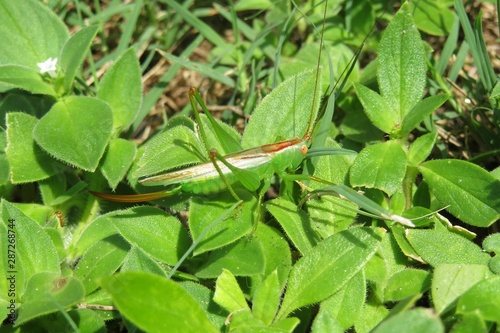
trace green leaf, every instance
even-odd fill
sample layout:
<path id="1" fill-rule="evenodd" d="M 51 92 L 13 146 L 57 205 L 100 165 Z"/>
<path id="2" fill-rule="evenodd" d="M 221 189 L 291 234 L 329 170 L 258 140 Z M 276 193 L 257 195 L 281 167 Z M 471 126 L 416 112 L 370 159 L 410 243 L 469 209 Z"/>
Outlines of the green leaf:
<path id="1" fill-rule="evenodd" d="M 7 135 L 8 145 L 6 151 L 7 156 L 10 167 L 11 179 L 13 184 L 32 182 L 45 179 L 55 174 L 64 169 L 63 165 L 52 158 L 47 154 L 37 145 L 36 145 L 32 136 L 33 129 L 37 123 L 37 119 L 24 113 L 13 112 L 7 114 Z"/>
<path id="2" fill-rule="evenodd" d="M 225 155 L 232 153 L 241 151 L 242 149 L 240 144 L 241 138 L 240 134 L 234 128 L 223 122 L 217 119 L 214 119 L 209 110 L 205 110 L 205 114 L 199 114 L 200 120 L 199 127 L 203 126 L 207 137 L 206 147 L 209 151 L 213 149 L 217 150 L 220 154 Z M 201 103 L 203 101 L 199 96 Z"/>
<path id="3" fill-rule="evenodd" d="M 163 277 L 167 277 L 165 272 L 156 261 L 142 250 L 134 246 L 128 253 L 120 269 L 121 272 L 130 271 L 142 271 L 152 273 Z"/>
<path id="4" fill-rule="evenodd" d="M 111 140 L 103 159 L 101 172 L 108 181 L 110 188 L 115 189 L 118 184 L 123 178 L 132 164 L 137 151 L 133 142 L 119 138 Z"/>
<path id="5" fill-rule="evenodd" d="M 274 322 L 271 326 L 270 330 L 272 333 L 274 328 L 277 332 L 288 332 L 292 333 L 297 327 L 300 323 L 301 322 L 299 318 L 291 317 Z"/>
<path id="6" fill-rule="evenodd" d="M 261 282 L 263 277 L 267 276 L 277 269 L 280 288 L 284 287 L 290 271 L 292 262 L 292 255 L 290 247 L 284 235 L 279 231 L 263 223 L 258 223 L 254 236 L 259 239 L 262 245 L 265 262 L 264 274 L 260 276 L 252 276 L 252 286 L 258 287 Z"/>
<path id="7" fill-rule="evenodd" d="M 480 314 L 482 318 L 488 321 L 493 321 L 497 323 L 497 326 L 500 322 L 500 299 L 498 296 L 500 293 L 500 276 L 495 276 L 479 282 L 473 286 L 459 298 L 457 306 L 457 312 L 466 314 L 467 313 L 475 312 Z"/>
<path id="8" fill-rule="evenodd" d="M 108 105 L 102 101 L 89 97 L 76 97 L 72 96 L 54 104 L 50 111 L 38 122 L 33 132 L 36 142 L 50 154 L 63 161 L 88 171 L 95 171 L 107 145 L 111 135 L 112 125 L 112 114 Z"/>
<path id="9" fill-rule="evenodd" d="M 384 133 L 376 127 L 366 114 L 358 99 L 356 99 L 350 104 L 342 107 L 346 112 L 345 118 L 344 118 L 340 127 L 343 133 L 348 140 L 352 140 L 356 143 L 366 143 L 383 138 Z"/>
<path id="10" fill-rule="evenodd" d="M 98 279 L 104 276 L 109 276 L 115 272 L 121 265 L 130 247 L 123 239 L 117 236 L 111 236 L 94 244 L 84 255 L 78 263 L 74 271 L 74 275 L 82 280 L 85 287 L 85 294 L 87 295 L 99 287 Z"/>
<path id="11" fill-rule="evenodd" d="M 327 179 L 332 182 L 336 184 L 341 184 L 345 183 L 348 176 L 349 170 L 356 156 L 355 154 L 337 154 L 333 155 L 328 155 L 320 156 L 315 166 L 314 175 L 315 176 L 321 179 Z M 323 146 L 325 148 L 338 149 L 343 147 L 331 138 L 328 136 Z"/>
<path id="12" fill-rule="evenodd" d="M 18 296 L 22 295 L 27 280 L 36 274 L 42 272 L 60 273 L 59 260 L 56 249 L 50 238 L 41 226 L 14 206 L 14 205 L 2 199 L 1 206 L 2 223 L 0 229 L 2 256 L 5 260 L 9 250 L 8 244 L 15 245 L 16 258 L 15 263 L 5 261 L 6 268 L 9 270 L 16 270 L 16 287 L 18 292 Z M 5 283 L 6 279 L 2 277 L 0 286 Z M 7 269 L 4 272 L 8 277 Z"/>
<path id="13" fill-rule="evenodd" d="M 8 182 L 10 177 L 10 166 L 8 160 L 8 159 L 5 153 L 0 152 L 0 185 L 4 184 Z"/>
<path id="14" fill-rule="evenodd" d="M 355 228 L 340 232 L 322 241 L 297 262 L 292 269 L 282 306 L 278 314 L 278 318 L 283 318 L 297 308 L 320 301 L 334 294 L 365 266 L 377 249 L 385 230 L 380 228 Z"/>
<path id="15" fill-rule="evenodd" d="M 125 272 L 102 280 L 102 285 L 112 296 L 115 305 L 122 314 L 135 325 L 145 331 L 151 332 L 218 332 L 208 319 L 206 315 L 194 299 L 179 285 L 173 281 L 146 272 Z"/>
<path id="16" fill-rule="evenodd" d="M 421 0 L 423 1 L 410 2 L 410 11 L 413 15 L 416 24 L 419 29 L 431 35 L 445 37 L 450 33 L 454 20 L 454 14 L 448 7 L 451 1 L 443 1 Z"/>
<path id="17" fill-rule="evenodd" d="M 84 27 L 69 38 L 64 45 L 61 51 L 59 64 L 64 72 L 64 88 L 66 92 L 70 92 L 75 76 L 85 57 L 90 50 L 91 43 L 99 28 L 98 26 L 90 26 L 88 27 Z"/>
<path id="18" fill-rule="evenodd" d="M 488 332 L 488 328 L 485 322 L 484 318 L 482 318 L 481 314 L 477 312 L 471 312 L 461 316 L 460 320 L 454 324 L 450 332 L 455 333 L 483 332 Z"/>
<path id="19" fill-rule="evenodd" d="M 31 277 L 23 295 L 23 302 L 19 310 L 19 316 L 16 321 L 16 325 L 20 325 L 34 318 L 66 308 L 76 304 L 84 297 L 84 289 L 82 284 L 76 277 L 63 277 L 56 273 L 48 272 L 42 272 Z"/>
<path id="20" fill-rule="evenodd" d="M 213 298 L 215 302 L 225 309 L 230 312 L 234 312 L 242 310 L 250 310 L 243 294 L 235 278 L 231 273 L 231 272 L 224 269 L 222 273 L 218 278 L 216 282 L 216 286 L 214 298 Z"/>
<path id="21" fill-rule="evenodd" d="M 468 162 L 459 160 L 436 160 L 425 162 L 418 167 L 436 198 L 444 205 L 449 205 L 447 210 L 459 219 L 471 225 L 483 227 L 487 227 L 500 218 L 500 181 L 496 179 L 486 171 L 478 166 Z"/>
<path id="22" fill-rule="evenodd" d="M 431 152 L 434 146 L 437 136 L 437 131 L 428 133 L 417 138 L 410 146 L 408 156 L 408 160 L 412 165 L 416 166 L 423 162 L 427 158 Z"/>
<path id="23" fill-rule="evenodd" d="M 402 184 L 406 171 L 407 157 L 405 152 L 397 141 L 392 140 L 386 142 L 373 145 L 365 148 L 359 153 L 352 166 L 350 172 L 350 181 L 352 186 L 363 186 L 369 188 L 376 188 L 382 190 L 390 196 L 402 189 Z"/>
<path id="24" fill-rule="evenodd" d="M 311 225 L 311 223 L 306 213 L 298 208 L 296 204 L 284 199 L 279 198 L 270 201 L 266 203 L 267 210 L 274 216 L 297 249 L 304 255 L 308 253 L 319 241 L 319 237 Z"/>
<path id="25" fill-rule="evenodd" d="M 356 332 L 372 332 L 375 327 L 388 315 L 389 311 L 384 305 L 369 299 L 367 303 L 365 303 L 361 313 L 355 323 L 355 328 Z"/>
<path id="26" fill-rule="evenodd" d="M 345 331 L 335 318 L 330 314 L 326 311 L 321 308 L 314 320 L 311 330 L 312 333 L 328 332 L 333 333 L 341 333 Z"/>
<path id="27" fill-rule="evenodd" d="M 488 254 L 483 252 L 477 245 L 465 238 L 451 232 L 438 230 L 412 230 L 408 229 L 406 232 L 406 237 L 415 250 L 425 261 L 434 267 L 441 264 L 474 264 L 487 265 L 490 258 Z"/>
<path id="28" fill-rule="evenodd" d="M 103 311 L 98 311 L 82 308 L 78 309 L 70 310 L 66 312 L 59 312 L 42 317 L 38 320 L 29 322 L 28 324 L 33 324 L 37 327 L 32 330 L 40 329 L 40 328 L 48 332 L 63 332 L 71 329 L 70 328 L 67 315 L 72 319 L 76 327 L 82 332 L 103 333 L 107 332 L 104 320 L 100 315 Z M 28 327 L 23 326 L 23 329 Z"/>
<path id="29" fill-rule="evenodd" d="M 2 47 L 0 51 L 0 64 L 15 64 L 28 67 L 33 70 L 38 72 L 39 70 L 37 63 L 42 62 L 51 57 L 53 58 L 57 57 L 69 35 L 66 27 L 62 20 L 48 7 L 42 2 L 35 0 L 28 0 L 24 1 L 6 1 L 0 3 L 0 34 L 2 37 L 2 41 L 6 47 Z"/>
<path id="30" fill-rule="evenodd" d="M 400 313 L 384 321 L 371 332 L 376 333 L 403 332 L 412 333 L 429 332 L 438 333 L 445 332 L 444 326 L 437 315 L 426 309 L 419 308 Z"/>
<path id="31" fill-rule="evenodd" d="M 243 203 L 241 210 L 235 210 L 232 215 L 222 221 L 209 230 L 203 239 L 194 251 L 195 255 L 211 250 L 223 247 L 233 242 L 247 234 L 254 226 L 255 212 L 257 208 L 257 199 L 246 190 L 239 195 L 245 196 L 242 198 L 248 200 Z M 208 197 L 200 196 L 196 196 L 192 198 L 189 210 L 190 211 L 189 228 L 193 239 L 197 239 L 209 225 L 233 206 L 235 200 L 229 192 L 225 191 L 217 194 L 213 194 Z"/>
<path id="32" fill-rule="evenodd" d="M 237 332 L 241 331 L 242 332 L 269 332 L 267 331 L 274 332 L 276 331 L 270 328 L 269 328 L 260 320 L 255 317 L 249 309 L 235 311 L 228 319 L 229 325 L 228 330 Z M 291 330 L 278 330 L 278 332 L 291 332 Z"/>
<path id="33" fill-rule="evenodd" d="M 408 5 L 403 5 L 391 22 L 385 31 L 379 45 L 378 50 L 379 54 L 378 61 L 379 66 L 377 75 L 381 94 L 387 102 L 389 106 L 388 112 L 394 112 L 400 124 L 410 111 L 420 100 L 423 94 L 426 82 L 426 57 L 421 39 L 412 17 L 408 10 Z"/>
<path id="34" fill-rule="evenodd" d="M 427 271 L 416 269 L 404 269 L 391 276 L 388 281 L 384 293 L 384 301 L 399 301 L 418 294 L 422 294 L 429 289 L 431 280 L 431 274 Z"/>
<path id="35" fill-rule="evenodd" d="M 385 99 L 374 91 L 360 84 L 355 83 L 354 85 L 356 93 L 364 109 L 365 113 L 371 121 L 377 128 L 386 133 L 393 133 L 400 123 L 400 119 L 398 114 L 393 112 Z"/>
<path id="36" fill-rule="evenodd" d="M 189 281 L 183 281 L 178 283 L 195 299 L 206 314 L 211 322 L 217 327 L 222 329 L 225 325 L 225 321 L 229 313 L 222 308 L 212 300 L 215 292 L 200 284 Z"/>
<path id="37" fill-rule="evenodd" d="M 414 106 L 404 118 L 401 125 L 400 136 L 406 136 L 422 122 L 427 116 L 433 112 L 447 100 L 448 100 L 449 96 L 445 94 L 441 94 L 439 95 L 431 96 L 420 101 Z"/>
<path id="38" fill-rule="evenodd" d="M 187 233 L 183 226 L 175 217 L 168 215 L 161 210 L 153 207 L 145 206 L 141 206 L 121 211 L 116 211 L 110 214 L 106 215 L 106 219 L 112 223 L 121 236 L 131 244 L 139 248 L 156 259 L 171 265 L 174 265 L 188 248 L 191 242 Z"/>
<path id="39" fill-rule="evenodd" d="M 280 287 L 279 279 L 277 270 L 274 270 L 270 275 L 269 274 L 256 291 L 252 301 L 252 311 L 255 317 L 263 321 L 267 325 L 271 324 L 277 312 L 281 299 L 281 294 L 282 290 Z"/>
<path id="40" fill-rule="evenodd" d="M 204 149 L 193 131 L 184 126 L 178 126 L 163 132 L 147 142 L 144 146 L 144 152 L 140 158 L 137 170 L 134 171 L 133 177 L 141 177 L 159 173 L 163 171 L 196 163 L 204 162 L 206 157 Z"/>
<path id="41" fill-rule="evenodd" d="M 494 252 L 498 254 L 500 254 L 500 233 L 493 233 L 495 234 L 491 234 L 484 239 L 482 245 L 485 250 L 489 252 Z"/>
<path id="42" fill-rule="evenodd" d="M 112 66 L 107 70 L 100 83 L 97 96 L 109 104 L 113 113 L 113 127 L 122 130 L 130 125 L 134 120 L 138 112 L 142 102 L 142 90 L 141 71 L 137 57 L 133 48 L 130 48 L 120 56 Z"/>
<path id="43" fill-rule="evenodd" d="M 244 149 L 250 148 L 272 143 L 281 138 L 290 139 L 304 136 L 308 127 L 310 119 L 314 120 L 318 111 L 320 94 L 316 94 L 316 99 L 314 102 L 315 110 L 311 110 L 313 102 L 314 91 L 316 75 L 316 70 L 307 70 L 286 80 L 273 90 L 270 94 L 266 96 L 253 112 L 252 117 L 245 129 L 241 144 Z M 313 114 L 311 118 L 311 111 Z"/>
<path id="44" fill-rule="evenodd" d="M 450 309 L 450 307 L 454 305 L 460 295 L 461 295 L 474 285 L 484 279 L 488 274 L 488 267 L 485 265 L 461 264 L 441 264 L 436 266 L 434 270 L 432 284 L 431 288 L 434 307 L 438 313 L 443 313 Z"/>
<path id="45" fill-rule="evenodd" d="M 340 290 L 320 304 L 320 312 L 328 313 L 342 329 L 342 332 L 352 326 L 360 314 L 366 297 L 366 280 L 363 271 L 360 271 L 349 280 L 346 285 L 341 288 Z"/>
<path id="46" fill-rule="evenodd" d="M 38 71 L 19 65 L 0 65 L 0 84 L 15 88 L 19 88 L 30 92 L 34 94 L 42 94 L 54 96 L 56 94 L 54 88 L 43 80 Z"/>
<path id="47" fill-rule="evenodd" d="M 71 247 L 69 252 L 74 251 L 74 256 L 77 257 L 81 256 L 95 243 L 100 240 L 113 235 L 117 234 L 116 228 L 112 222 L 112 218 L 116 215 L 120 215 L 121 211 L 117 211 L 104 215 L 100 216 L 90 223 L 85 229 L 82 233 L 75 246 L 72 249 Z"/>
<path id="48" fill-rule="evenodd" d="M 262 244 L 257 239 L 254 238 L 250 239 L 241 239 L 223 248 L 214 250 L 205 261 L 202 267 L 196 272 L 196 276 L 203 279 L 214 278 L 220 275 L 223 269 L 230 271 L 234 276 L 247 276 L 259 274 L 262 274 L 265 265 L 265 261 L 263 253 Z"/>

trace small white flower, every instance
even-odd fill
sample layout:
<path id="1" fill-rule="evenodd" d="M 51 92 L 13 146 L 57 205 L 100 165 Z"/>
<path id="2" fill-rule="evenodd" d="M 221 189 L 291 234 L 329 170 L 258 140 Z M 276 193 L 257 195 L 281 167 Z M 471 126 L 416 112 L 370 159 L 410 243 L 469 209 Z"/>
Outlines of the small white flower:
<path id="1" fill-rule="evenodd" d="M 40 69 L 40 73 L 48 73 L 52 78 L 56 77 L 56 68 L 57 58 L 48 58 L 46 61 L 38 63 L 37 64 Z"/>

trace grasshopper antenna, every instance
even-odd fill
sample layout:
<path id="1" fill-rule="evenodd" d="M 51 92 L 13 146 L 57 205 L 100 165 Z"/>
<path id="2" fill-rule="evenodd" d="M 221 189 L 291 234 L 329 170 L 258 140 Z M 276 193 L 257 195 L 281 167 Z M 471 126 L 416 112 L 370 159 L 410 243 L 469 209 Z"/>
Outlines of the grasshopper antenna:
<path id="1" fill-rule="evenodd" d="M 313 122 L 313 116 L 314 114 L 316 97 L 318 93 L 319 79 L 319 75 L 317 74 L 315 79 L 314 92 L 313 96 L 311 109 L 310 116 L 307 129 L 305 133 L 305 137 L 310 137 L 311 133 L 311 125 Z M 320 45 L 317 63 L 317 70 L 319 70 L 321 63 L 321 56 L 323 47 L 323 43 L 325 27 L 325 23 L 327 14 L 328 0 L 325 0 L 325 9 L 323 15 L 323 24 L 321 32 Z"/>

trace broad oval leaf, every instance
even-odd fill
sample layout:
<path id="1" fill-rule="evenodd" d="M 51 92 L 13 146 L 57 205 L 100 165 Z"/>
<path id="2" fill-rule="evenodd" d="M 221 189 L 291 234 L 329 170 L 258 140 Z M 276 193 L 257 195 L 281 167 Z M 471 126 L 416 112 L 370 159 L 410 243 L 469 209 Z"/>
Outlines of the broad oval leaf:
<path id="1" fill-rule="evenodd" d="M 426 162 L 420 165 L 419 169 L 434 195 L 444 205 L 450 205 L 446 209 L 455 216 L 465 222 L 471 225 L 483 227 L 487 227 L 500 218 L 500 180 L 496 179 L 486 171 L 478 166 L 468 162 L 459 160 L 435 160 Z"/>
<path id="2" fill-rule="evenodd" d="M 204 279 L 211 278 L 215 278 L 221 274 L 223 269 L 230 271 L 234 276 L 244 276 L 259 275 L 263 274 L 265 262 L 262 245 L 258 239 L 253 238 L 251 239 L 241 239 L 223 248 L 217 249 L 210 253 L 209 257 L 205 259 L 205 262 L 195 275 L 200 278 Z"/>
<path id="3" fill-rule="evenodd" d="M 286 80 L 274 89 L 270 94 L 266 96 L 253 112 L 252 117 L 245 129 L 241 144 L 244 149 L 255 147 L 275 142 L 277 140 L 290 139 L 304 136 L 309 124 L 311 118 L 314 122 L 319 106 L 319 101 L 320 93 L 316 94 L 316 100 L 314 101 L 315 109 L 311 110 L 313 104 L 313 100 L 316 76 L 322 73 L 315 70 L 307 70 Z M 321 82 L 321 77 L 317 79 Z"/>
<path id="4" fill-rule="evenodd" d="M 487 265 L 490 258 L 488 254 L 483 252 L 480 247 L 469 240 L 461 236 L 448 231 L 434 230 L 415 230 L 406 229 L 406 237 L 415 250 L 425 261 L 434 267 L 440 264 L 476 264 Z"/>
<path id="5" fill-rule="evenodd" d="M 360 152 L 354 161 L 350 171 L 350 181 L 352 186 L 363 186 L 369 188 L 376 188 L 382 190 L 390 196 L 402 188 L 402 182 L 405 175 L 407 163 L 407 157 L 405 152 L 397 141 L 392 140 L 386 142 L 366 147 Z"/>
<path id="6" fill-rule="evenodd" d="M 91 172 L 95 171 L 108 143 L 112 129 L 112 114 L 108 105 L 104 102 L 95 98 L 87 97 L 76 97 L 72 96 L 65 99 L 54 104 L 50 111 L 41 119 L 35 127 L 33 132 L 35 139 L 39 145 L 51 155 L 67 163 Z"/>
<path id="7" fill-rule="evenodd" d="M 422 294 L 429 289 L 431 280 L 431 274 L 427 271 L 416 269 L 405 269 L 396 273 L 389 278 L 387 282 L 387 285 L 384 291 L 384 301 L 399 301 L 418 294 Z"/>
<path id="8" fill-rule="evenodd" d="M 225 246 L 233 242 L 247 234 L 252 228 L 255 216 L 254 212 L 257 208 L 257 199 L 246 191 L 238 194 L 245 195 L 248 200 L 244 202 L 240 210 L 233 210 L 228 217 L 214 224 L 219 218 L 228 212 L 235 203 L 235 199 L 226 191 L 207 196 L 196 196 L 192 198 L 189 210 L 190 212 L 189 226 L 193 239 L 197 239 L 202 235 L 204 235 L 200 242 L 194 251 L 194 255 L 198 255 L 204 252 L 220 248 Z M 206 231 L 207 227 L 210 230 Z"/>
<path id="9" fill-rule="evenodd" d="M 455 303 L 458 297 L 474 285 L 485 278 L 488 274 L 488 267 L 485 265 L 463 264 L 442 264 L 435 267 L 433 274 L 433 277 L 431 289 L 434 307 L 438 313 L 444 313 Z"/>
<path id="10" fill-rule="evenodd" d="M 115 227 L 119 234 L 131 244 L 139 248 L 156 259 L 171 265 L 175 264 L 188 248 L 191 242 L 186 231 L 180 222 L 174 217 L 168 215 L 161 210 L 153 207 L 143 206 L 107 214 L 106 217 Z"/>
<path id="11" fill-rule="evenodd" d="M 109 278 L 103 279 L 101 284 L 111 295 L 116 306 L 122 315 L 144 331 L 155 333 L 172 332 L 191 332 L 195 333 L 202 332 L 218 332 L 196 301 L 176 282 L 146 272 L 123 272 Z"/>
<path id="12" fill-rule="evenodd" d="M 294 265 L 291 271 L 285 296 L 277 318 L 284 318 L 294 310 L 300 307 L 318 302 L 334 294 L 362 269 L 377 250 L 385 230 L 381 228 L 355 228 L 342 231 L 324 240 L 311 250 Z"/>
<path id="13" fill-rule="evenodd" d="M 64 169 L 64 165 L 53 159 L 37 145 L 35 143 L 33 138 L 30 134 L 37 123 L 37 119 L 27 114 L 18 112 L 12 112 L 7 114 L 7 136 L 8 144 L 6 150 L 7 157 L 10 167 L 10 173 L 12 184 L 32 182 L 48 178 L 58 172 Z"/>

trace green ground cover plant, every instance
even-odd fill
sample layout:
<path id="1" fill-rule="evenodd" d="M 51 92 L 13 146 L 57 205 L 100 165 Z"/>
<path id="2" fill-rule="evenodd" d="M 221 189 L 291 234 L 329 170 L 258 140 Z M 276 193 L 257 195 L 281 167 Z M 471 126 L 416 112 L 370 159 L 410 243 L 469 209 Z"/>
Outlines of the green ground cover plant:
<path id="1" fill-rule="evenodd" d="M 390 5 L 384 1 L 276 2 L 246 0 L 224 3 L 177 1 L 94 2 L 25 0 L 0 3 L 0 29 L 5 47 L 0 48 L 0 245 L 0 296 L 1 332 L 215 332 L 219 331 L 250 332 L 497 332 L 500 324 L 500 238 L 497 227 L 500 216 L 500 118 L 496 60 L 487 52 L 492 31 L 482 31 L 488 12 L 478 12 L 471 22 L 461 1 L 423 1 Z M 218 176 L 219 191 L 177 189 L 174 185 L 144 186 L 143 178 L 209 162 L 211 148 L 224 156 L 273 143 L 272 149 L 296 137 L 312 141 L 306 154 L 271 175 L 257 176 L 246 167 L 230 170 L 236 177 L 230 191 Z M 104 201 L 89 192 L 133 194 L 167 190 L 174 195 L 141 203 Z M 189 116 L 200 107 L 204 112 L 196 117 Z"/>

